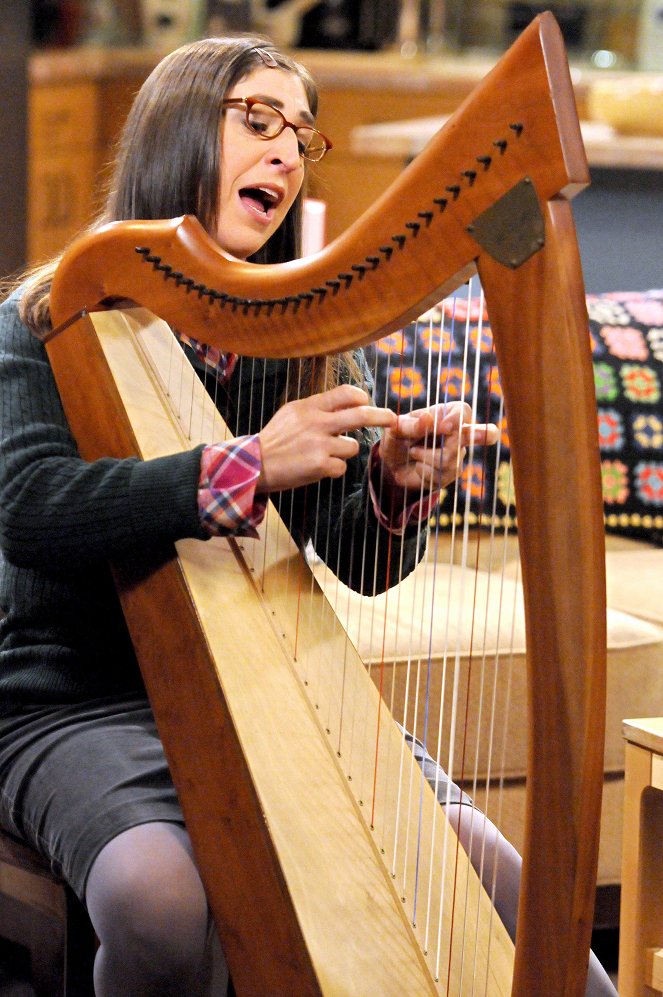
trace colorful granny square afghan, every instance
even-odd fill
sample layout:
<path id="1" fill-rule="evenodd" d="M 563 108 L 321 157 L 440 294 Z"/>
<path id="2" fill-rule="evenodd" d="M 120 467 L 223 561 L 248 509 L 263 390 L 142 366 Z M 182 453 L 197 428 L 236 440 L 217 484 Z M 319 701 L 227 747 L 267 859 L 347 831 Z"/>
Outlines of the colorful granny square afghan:
<path id="1" fill-rule="evenodd" d="M 587 296 L 596 391 L 606 529 L 663 545 L 663 289 L 644 292 L 618 292 Z M 508 432 L 488 315 L 480 300 L 459 298 L 446 301 L 410 326 L 379 341 L 370 351 L 375 371 L 377 403 L 402 412 L 429 404 L 463 398 L 474 407 L 476 420 L 495 422 L 501 430 L 498 446 L 471 452 L 458 482 L 444 493 L 437 518 L 438 526 L 446 529 L 453 523 L 486 524 L 492 520 L 509 527 L 515 524 L 515 501 L 510 473 Z"/>
<path id="2" fill-rule="evenodd" d="M 587 300 L 592 341 L 606 524 L 608 530 L 663 543 L 663 289 L 646 292 L 621 292 L 589 296 Z"/>

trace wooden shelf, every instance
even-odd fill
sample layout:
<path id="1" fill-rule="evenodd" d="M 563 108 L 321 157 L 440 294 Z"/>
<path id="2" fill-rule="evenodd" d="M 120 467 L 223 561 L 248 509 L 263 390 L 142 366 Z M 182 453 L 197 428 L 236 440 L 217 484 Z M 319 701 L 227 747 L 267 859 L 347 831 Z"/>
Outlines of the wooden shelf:
<path id="1" fill-rule="evenodd" d="M 581 126 L 586 152 L 590 166 L 620 168 L 663 170 L 663 137 L 634 136 L 618 134 L 611 126 L 596 122 L 583 121 Z M 396 158 L 404 162 L 417 155 L 446 120 L 446 116 L 433 116 L 411 119 L 358 126 L 351 132 L 351 148 L 354 154 L 379 158 Z"/>

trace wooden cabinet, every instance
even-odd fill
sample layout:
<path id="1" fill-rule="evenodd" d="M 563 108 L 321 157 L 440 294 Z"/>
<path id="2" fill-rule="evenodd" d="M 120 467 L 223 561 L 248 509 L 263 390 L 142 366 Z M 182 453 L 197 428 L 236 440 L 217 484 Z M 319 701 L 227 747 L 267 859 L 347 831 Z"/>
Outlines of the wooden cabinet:
<path id="1" fill-rule="evenodd" d="M 103 203 L 108 164 L 112 159 L 114 146 L 134 95 L 158 58 L 135 51 L 129 53 L 84 50 L 33 54 L 30 67 L 30 86 L 28 104 L 28 179 L 27 254 L 30 265 L 54 256 L 76 235 L 89 224 Z"/>
<path id="2" fill-rule="evenodd" d="M 29 98 L 28 241 L 28 257 L 31 263 L 38 262 L 58 252 L 69 238 L 89 221 L 95 205 L 95 180 L 99 165 L 97 96 L 95 84 L 83 82 L 32 88 Z"/>

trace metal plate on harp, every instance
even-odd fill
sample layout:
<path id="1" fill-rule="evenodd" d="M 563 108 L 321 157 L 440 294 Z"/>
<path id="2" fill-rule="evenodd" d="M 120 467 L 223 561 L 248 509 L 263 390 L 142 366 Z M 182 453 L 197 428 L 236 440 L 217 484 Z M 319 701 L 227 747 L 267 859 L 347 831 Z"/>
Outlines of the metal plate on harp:
<path id="1" fill-rule="evenodd" d="M 467 229 L 482 248 L 501 264 L 516 269 L 545 244 L 545 224 L 534 185 L 529 177 L 525 177 L 490 207 L 480 214 Z"/>

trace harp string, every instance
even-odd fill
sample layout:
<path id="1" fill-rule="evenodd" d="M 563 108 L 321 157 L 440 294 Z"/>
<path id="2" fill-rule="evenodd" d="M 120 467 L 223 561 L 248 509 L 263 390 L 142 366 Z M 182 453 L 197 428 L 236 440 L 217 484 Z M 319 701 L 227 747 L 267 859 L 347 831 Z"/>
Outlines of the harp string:
<path id="1" fill-rule="evenodd" d="M 430 712 L 432 640 L 432 631 L 429 627 L 425 676 L 423 732 L 422 739 L 425 746 L 428 742 Z M 436 405 L 440 404 L 439 355 L 438 359 L 438 376 L 433 380 L 432 371 L 433 350 L 435 339 L 432 334 L 433 324 L 433 315 L 431 311 L 428 318 L 429 328 L 429 338 L 427 354 L 427 383 L 436 385 L 433 399 L 428 396 L 428 402 Z M 419 808 L 416 871 L 416 882 L 414 906 L 416 916 L 418 896 L 420 855 L 421 851 L 421 833 L 423 814 L 424 773 L 422 768 L 419 779 Z M 432 619 L 435 609 L 436 551 L 433 557 L 431 612 Z M 442 405 L 445 411 L 448 405 L 448 384 L 446 384 Z M 433 449 L 438 445 L 437 426 L 435 426 L 432 442 Z M 426 936 L 428 936 L 431 911 L 427 910 L 426 923 Z M 442 333 L 444 310 L 440 309 L 440 333 Z M 423 479 L 420 491 L 420 503 L 424 500 Z M 433 817 L 434 824 L 433 837 L 438 814 L 434 812 Z M 435 789 L 437 795 L 438 781 L 438 774 L 436 770 Z M 423 615 L 419 625 L 423 635 Z M 438 483 L 438 490 L 441 490 L 441 477 Z M 429 862 L 431 869 L 433 862 Z"/>
<path id="2" fill-rule="evenodd" d="M 379 772 L 381 723 L 383 705 L 386 701 L 385 676 L 385 660 L 387 636 L 387 624 L 389 604 L 395 598 L 397 602 L 396 621 L 397 628 L 401 619 L 400 608 L 400 586 L 396 585 L 394 591 L 388 586 L 384 595 L 385 609 L 380 636 L 380 649 L 378 659 L 378 675 L 377 682 L 379 690 L 378 715 L 376 724 L 371 824 L 375 827 L 375 811 L 378 799 L 378 782 Z M 394 826 L 398 827 L 400 810 L 402 769 L 399 770 L 398 791 Z M 391 577 L 391 563 L 393 551 L 392 534 L 387 537 L 388 554 L 387 559 L 387 576 Z M 392 764 L 390 740 L 382 774 L 386 781 Z M 381 505 L 384 494 L 384 468 L 382 464 L 378 492 L 378 501 Z M 392 708 L 395 689 L 395 674 L 392 668 L 390 696 Z M 397 415 L 402 414 L 402 397 L 399 392 L 395 409 Z M 402 578 L 402 549 L 401 551 L 397 575 L 399 582 Z M 401 348 L 400 357 L 401 385 L 404 360 L 404 354 Z M 373 610 L 371 617 L 371 635 L 376 628 Z M 401 513 L 405 513 L 407 500 L 404 494 Z M 402 344 L 405 333 L 401 332 L 396 335 Z M 374 656 L 371 652 L 368 666 L 371 670 Z M 416 922 L 416 896 L 412 917 Z M 383 830 L 383 849 L 386 830 L 386 824 Z M 389 367 L 393 354 L 389 353 Z M 405 727 L 401 736 L 405 738 Z M 393 707 L 389 714 L 394 716 Z M 410 399 L 410 411 L 412 408 L 412 399 Z M 370 647 L 374 643 L 371 636 Z M 418 875 L 415 871 L 415 882 Z M 387 370 L 387 380 L 390 378 Z"/>
<path id="3" fill-rule="evenodd" d="M 462 726 L 460 705 L 461 649 L 465 594 L 469 584 L 469 519 L 466 493 L 463 531 L 458 531 L 456 513 L 451 518 L 451 546 L 446 565 L 442 563 L 438 524 L 431 534 L 423 571 L 416 571 L 408 596 L 416 610 L 405 623 L 403 585 L 385 593 L 379 613 L 376 599 L 359 599 L 358 616 L 353 615 L 350 601 L 333 569 L 337 564 L 315 571 L 344 627 L 343 637 L 326 650 L 299 648 L 299 632 L 289 638 L 297 648 L 297 665 L 305 685 L 312 689 L 312 698 L 326 703 L 323 722 L 350 782 L 356 785 L 358 799 L 370 802 L 370 821 L 388 858 L 389 872 L 400 881 L 403 897 L 409 897 L 409 916 L 414 924 L 422 920 L 426 951 L 433 943 L 438 976 L 441 966 L 456 960 L 455 945 L 462 932 L 460 923 L 444 919 L 444 909 L 460 910 L 455 896 L 448 897 L 446 869 L 448 848 L 442 851 L 441 866 L 436 865 L 434 841 L 440 834 L 447 838 L 449 824 L 434 807 L 431 827 L 425 832 L 421 804 L 422 774 L 402 733 L 399 758 L 373 751 L 372 798 L 367 796 L 367 774 L 355 768 L 355 759 L 365 757 L 365 752 L 355 752 L 355 739 L 366 739 L 372 727 L 374 738 L 379 716 L 361 725 L 370 712 L 370 703 L 358 704 L 352 690 L 347 688 L 344 662 L 354 639 L 366 656 L 366 668 L 375 668 L 377 658 L 383 681 L 383 694 L 395 715 L 398 699 L 395 663 L 399 645 L 407 644 L 404 685 L 398 719 L 403 728 L 419 735 L 450 778 L 458 778 L 456 761 L 457 727 Z M 171 352 L 166 379 L 171 382 L 169 392 L 181 409 L 187 435 L 221 439 L 229 435 L 220 413 L 219 388 L 205 371 L 207 413 L 193 420 L 193 385 L 184 399 L 186 379 L 174 371 L 178 346 Z M 448 404 L 450 378 L 439 373 L 450 368 L 450 356 L 443 346 L 455 342 L 456 304 L 440 309 L 439 332 L 429 315 L 426 320 L 429 352 L 424 361 L 430 381 L 436 385 L 432 400 Z M 273 560 L 286 560 L 285 583 L 291 585 L 294 560 L 287 554 L 284 526 L 274 529 L 272 509 L 264 543 L 242 541 L 267 600 L 273 597 L 269 566 Z M 445 615 L 441 687 L 437 700 L 437 730 L 432 727 L 433 634 L 427 627 L 429 615 Z M 494 809 L 500 786 L 492 787 L 493 754 L 505 757 L 504 736 L 500 747 L 489 748 L 484 807 Z M 310 584 L 304 601 L 298 596 L 298 612 L 321 621 L 325 607 Z M 399 770 L 394 812 L 388 814 L 385 807 L 386 790 L 378 784 L 392 767 Z M 410 812 L 418 808 L 417 842 L 410 842 L 402 812 Z M 460 774 L 469 779 L 474 791 L 478 780 L 478 737 L 471 778 L 461 763 Z M 315 542 L 329 558 L 329 540 L 316 535 Z M 388 658 L 393 659 L 389 687 L 384 686 L 384 672 Z M 262 417 L 266 407 L 264 376 L 259 392 Z M 483 656 L 488 638 L 486 604 L 483 625 Z M 493 577 L 491 552 L 487 598 L 492 598 Z M 461 385 L 468 385 L 466 344 Z M 369 654 L 357 635 L 369 632 Z M 470 339 L 470 308 L 465 321 L 465 342 Z M 490 695 L 494 704 L 498 678 L 496 670 Z M 333 678 L 332 666 L 342 662 L 340 678 Z M 391 609 L 396 620 L 393 630 L 386 629 Z M 424 832 L 428 837 L 425 860 L 421 849 Z M 446 694 L 447 682 L 454 687 L 449 705 Z M 495 642 L 495 657 L 500 658 L 500 634 Z M 456 602 L 451 595 L 454 583 L 461 593 Z M 452 924 L 450 938 L 442 937 L 448 923 Z M 454 513 L 460 512 L 458 490 L 454 503 Z M 328 690 L 322 690 L 324 673 L 328 675 Z M 362 545 L 361 553 L 364 576 L 366 552 Z M 436 895 L 433 885 L 436 880 L 443 884 Z M 475 566 L 474 603 L 478 598 Z M 379 651 L 372 651 L 378 631 Z M 320 488 L 315 488 L 317 507 L 320 502 Z M 454 859 L 457 868 L 461 858 L 458 850 Z M 378 699 L 378 715 L 385 708 Z M 493 718 L 485 726 L 494 731 Z M 467 922 L 469 915 L 466 908 L 462 918 Z M 483 691 L 479 699 L 483 714 Z M 460 554 L 456 553 L 460 533 Z M 415 848 L 415 862 L 410 856 Z"/>
<path id="4" fill-rule="evenodd" d="M 476 792 L 479 758 L 478 754 L 479 734 L 482 724 L 485 686 L 486 680 L 486 642 L 492 572 L 492 563 L 490 555 L 488 561 L 488 579 L 484 611 L 483 643 L 479 657 L 480 663 L 480 684 L 478 702 L 476 710 L 476 737 L 477 743 L 474 760 L 474 767 L 470 773 L 473 791 Z M 483 350 L 483 329 L 484 307 L 483 292 L 479 298 L 479 311 L 475 342 L 475 367 L 473 379 L 474 386 L 478 384 L 480 369 L 480 361 Z M 470 722 L 470 694 L 466 695 L 460 770 L 460 783 L 465 783 L 467 777 L 466 764 L 468 745 L 468 734 Z M 478 573 L 479 555 L 482 539 L 480 533 L 477 540 L 477 571 L 475 572 L 472 598 L 472 620 L 476 619 L 479 609 Z M 473 672 L 476 668 L 474 648 L 474 629 L 471 631 L 467 673 L 467 686 L 469 691 Z M 479 509 L 484 510 L 484 490 L 486 463 L 486 452 L 484 447 L 481 476 L 479 486 Z M 466 889 L 464 909 L 464 925 L 461 933 L 463 938 L 468 936 L 465 927 L 471 916 L 469 908 L 469 897 Z M 478 408 L 478 390 L 472 392 L 472 423 L 477 422 Z M 468 456 L 468 472 L 473 468 L 475 451 L 473 434 L 470 440 Z M 473 810 L 470 819 L 469 848 L 473 850 L 475 834 L 475 816 Z M 469 501 L 473 489 L 471 472 L 469 473 L 466 494 L 466 521 L 468 521 Z M 485 834 L 480 830 L 480 868 L 482 873 L 485 854 Z M 476 951 L 473 963 L 473 983 L 476 970 Z M 487 741 L 490 754 L 490 732 Z M 491 555 L 493 534 L 491 530 Z M 487 421 L 485 412 L 483 421 Z"/>
<path id="5" fill-rule="evenodd" d="M 448 676 L 449 656 L 448 652 L 452 605 L 451 598 L 455 564 L 454 554 L 456 539 L 456 530 L 452 526 L 449 572 L 448 600 L 446 610 L 446 635 L 443 644 L 444 649 L 439 711 L 438 743 L 435 757 L 439 763 L 444 760 L 441 741 L 445 694 Z M 458 706 L 460 665 L 459 658 L 460 650 L 458 642 L 463 627 L 457 619 L 456 634 L 456 645 L 453 657 L 451 684 L 452 688 L 450 709 L 448 742 L 446 748 L 447 755 L 445 769 L 449 780 L 455 779 L 454 753 Z M 449 926 L 450 933 L 447 960 L 447 987 L 451 977 L 454 943 L 456 936 L 456 898 L 460 852 L 460 847 L 457 842 L 454 854 L 454 864 L 452 872 L 451 906 L 454 913 Z M 469 338 L 468 314 L 466 321 L 459 399 L 465 401 L 467 382 L 467 362 Z M 442 910 L 446 899 L 443 893 L 440 897 L 440 905 L 436 946 L 436 976 L 440 976 L 443 952 L 442 945 Z M 461 563 L 461 583 L 457 612 L 462 615 L 464 600 L 466 534 L 464 535 Z M 445 846 L 443 850 L 442 880 L 446 883 L 446 866 L 449 854 L 449 822 L 445 822 L 444 829 Z M 455 339 L 452 332 L 448 357 L 446 386 L 451 383 L 450 372 L 451 350 Z M 451 781 L 446 786 L 446 807 L 451 803 Z M 461 471 L 459 454 L 456 468 L 457 478 Z M 454 491 L 454 510 L 458 502 L 458 490 Z M 467 293 L 471 296 L 471 286 Z M 427 671 L 430 676 L 430 666 Z"/>
<path id="6" fill-rule="evenodd" d="M 414 757 L 409 751 L 405 753 L 406 743 L 407 718 L 404 714 L 401 725 L 402 729 L 398 765 L 398 792 L 394 828 L 392 870 L 396 867 L 398 844 L 398 829 L 400 825 L 400 813 L 402 802 L 402 788 L 406 773 L 404 763 L 409 756 L 410 764 L 407 768 L 408 781 L 407 804 L 408 812 L 412 805 L 414 783 Z M 400 352 L 398 383 L 402 389 L 405 382 L 404 369 L 405 352 L 403 348 L 405 341 L 404 331 L 395 335 L 401 347 Z M 407 668 L 406 689 L 410 683 L 412 641 L 414 636 L 415 618 L 413 614 L 410 618 L 409 650 L 407 658 Z M 397 608 L 396 613 L 396 632 L 393 643 L 398 644 L 398 629 L 404 616 L 401 610 L 401 589 L 399 584 L 396 589 Z M 395 715 L 393 707 L 396 688 L 396 670 L 392 667 L 391 677 L 390 714 Z M 401 389 L 397 394 L 396 413 L 401 415 L 403 394 Z M 413 922 L 417 920 L 417 889 L 415 884 L 413 909 Z M 413 365 L 415 364 L 419 342 L 415 337 L 413 347 Z M 392 757 L 388 756 L 383 778 L 387 779 Z M 394 352 L 390 351 L 388 355 L 387 384 L 390 380 L 389 369 Z M 402 549 L 397 578 L 402 579 Z M 411 394 L 409 401 L 408 410 L 412 411 L 414 407 L 414 400 Z M 405 839 L 405 856 L 409 848 L 409 837 Z M 418 862 L 415 871 L 415 883 L 418 883 Z M 384 670 L 384 646 L 380 669 Z M 405 495 L 401 512 L 405 514 L 406 502 Z M 407 882 L 406 873 L 402 881 Z M 405 703 L 409 700 L 406 692 Z"/>
<path id="7" fill-rule="evenodd" d="M 434 336 L 433 315 L 431 311 L 429 322 L 429 359 L 438 343 L 437 375 L 435 380 L 436 402 L 439 402 L 442 379 L 441 371 L 443 355 L 445 309 L 441 306 L 439 322 L 439 337 Z M 429 631 L 426 702 L 426 718 L 424 728 L 424 745 L 428 742 L 428 730 L 430 691 L 430 676 L 433 652 L 432 631 Z M 426 927 L 426 945 L 428 945 L 431 917 L 432 879 L 434 867 L 432 854 L 429 863 L 429 874 L 427 888 Z M 433 558 L 431 616 L 435 614 L 435 603 L 438 556 L 437 544 L 433 544 Z M 438 729 L 433 757 L 439 762 L 441 755 L 441 724 Z M 449 401 L 449 379 L 447 375 L 444 385 L 443 403 L 446 409 Z M 438 798 L 439 784 L 439 769 L 436 769 L 435 784 L 435 797 Z M 450 364 L 453 330 L 450 337 L 450 347 L 447 353 L 447 371 Z M 434 832 L 438 817 L 436 809 L 433 814 Z M 452 331 L 455 312 L 455 307 L 452 313 Z M 430 546 L 426 552 L 429 557 Z M 439 964 L 436 970 L 439 976 Z"/>
<path id="8" fill-rule="evenodd" d="M 459 777 L 461 785 L 465 783 L 467 775 L 466 766 L 467 737 L 470 720 L 470 698 L 468 693 L 465 698 L 465 703 L 463 712 L 462 745 L 460 754 Z M 479 378 L 483 322 L 483 298 L 481 294 L 479 301 L 479 322 L 475 343 L 475 361 L 473 383 L 477 387 Z M 473 623 L 470 633 L 466 677 L 468 691 L 471 685 L 475 663 L 474 645 L 475 635 Z M 478 556 L 477 567 L 474 574 L 471 598 L 471 620 L 475 621 L 478 610 Z M 463 376 L 463 383 L 466 384 L 466 367 L 468 360 L 468 349 L 471 333 L 471 305 L 468 310 L 466 331 Z M 464 523 L 469 523 L 470 500 L 472 491 L 471 473 L 469 473 L 465 497 L 465 510 Z M 478 390 L 472 390 L 471 420 L 473 424 L 477 421 Z M 484 675 L 481 669 L 479 701 L 477 713 L 477 728 L 480 725 Z M 467 467 L 469 472 L 472 467 L 474 458 L 474 440 L 472 435 L 470 440 Z M 468 916 L 468 896 L 466 891 L 463 910 L 464 922 Z M 471 819 L 470 848 L 472 848 L 474 823 Z M 460 680 L 460 669 L 456 668 L 456 680 Z M 482 508 L 483 488 L 478 500 Z M 461 929 L 461 937 L 465 939 L 464 925 Z M 472 783 L 476 786 L 476 767 Z M 486 609 L 487 614 L 489 597 L 487 592 Z M 477 547 L 482 543 L 479 535 Z M 464 542 L 466 534 L 464 527 Z"/>

